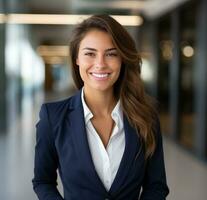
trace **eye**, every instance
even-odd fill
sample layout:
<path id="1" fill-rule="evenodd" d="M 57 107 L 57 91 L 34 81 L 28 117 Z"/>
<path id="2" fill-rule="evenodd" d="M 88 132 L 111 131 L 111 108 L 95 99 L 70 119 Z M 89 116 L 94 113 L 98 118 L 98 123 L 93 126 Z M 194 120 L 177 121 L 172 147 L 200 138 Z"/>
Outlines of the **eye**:
<path id="1" fill-rule="evenodd" d="M 117 57 L 118 55 L 118 54 L 114 52 L 110 52 L 106 54 L 106 56 L 111 57 Z"/>
<path id="2" fill-rule="evenodd" d="M 96 56 L 95 55 L 95 53 L 91 52 L 88 52 L 84 53 L 84 55 L 92 57 Z"/>

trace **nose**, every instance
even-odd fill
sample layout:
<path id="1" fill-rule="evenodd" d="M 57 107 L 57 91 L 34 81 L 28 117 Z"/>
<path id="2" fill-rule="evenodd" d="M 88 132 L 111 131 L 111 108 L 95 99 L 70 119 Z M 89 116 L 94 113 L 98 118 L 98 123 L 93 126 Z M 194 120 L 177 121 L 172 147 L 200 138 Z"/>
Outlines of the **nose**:
<path id="1" fill-rule="evenodd" d="M 101 68 L 107 67 L 106 66 L 106 64 L 105 59 L 103 55 L 99 55 L 98 57 L 97 55 L 96 64 L 95 62 L 95 67 L 100 69 Z"/>

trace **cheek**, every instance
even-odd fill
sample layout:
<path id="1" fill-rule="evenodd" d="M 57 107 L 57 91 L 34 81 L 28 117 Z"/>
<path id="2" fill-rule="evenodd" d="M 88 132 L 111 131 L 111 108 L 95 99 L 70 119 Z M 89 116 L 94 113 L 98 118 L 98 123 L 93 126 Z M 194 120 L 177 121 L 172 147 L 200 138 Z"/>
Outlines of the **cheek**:
<path id="1" fill-rule="evenodd" d="M 82 79 L 83 80 L 84 80 L 85 74 L 85 70 L 81 67 L 79 67 L 79 72 Z"/>
<path id="2" fill-rule="evenodd" d="M 118 65 L 117 63 L 116 72 L 116 79 L 117 81 L 121 73 L 121 68 L 122 66 L 121 61 Z"/>
<path id="3" fill-rule="evenodd" d="M 84 65 L 81 65 L 81 62 L 79 66 L 79 71 L 81 78 L 83 81 L 84 83 L 88 78 L 88 73 L 87 75 L 89 67 L 85 64 L 87 63 L 84 63 Z"/>
<path id="4" fill-rule="evenodd" d="M 121 62 L 117 62 L 114 64 L 115 68 L 114 70 L 118 73 L 116 74 L 120 74 L 121 68 Z"/>
<path id="5" fill-rule="evenodd" d="M 114 60 L 114 64 L 112 65 L 116 66 L 116 69 L 117 71 L 121 69 L 122 62 L 121 58 L 118 58 Z"/>
<path id="6" fill-rule="evenodd" d="M 120 67 L 117 71 L 117 75 L 116 79 L 117 81 L 120 75 L 120 71 L 121 73 Z"/>
<path id="7" fill-rule="evenodd" d="M 89 63 L 88 59 L 84 58 L 85 57 L 81 57 L 79 58 L 78 58 L 76 62 L 79 67 L 79 70 L 82 71 L 86 70 L 88 67 L 90 63 Z"/>
<path id="8" fill-rule="evenodd" d="M 79 66 L 84 66 L 82 67 L 88 66 L 92 64 L 93 64 L 93 59 L 92 59 L 89 57 L 80 56 L 77 60 L 76 63 L 78 63 Z"/>

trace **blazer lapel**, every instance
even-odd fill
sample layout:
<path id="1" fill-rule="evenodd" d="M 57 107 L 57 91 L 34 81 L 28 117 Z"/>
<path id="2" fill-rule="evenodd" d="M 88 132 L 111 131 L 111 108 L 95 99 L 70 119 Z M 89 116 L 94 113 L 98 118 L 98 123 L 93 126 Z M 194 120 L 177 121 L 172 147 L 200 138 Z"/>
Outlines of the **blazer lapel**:
<path id="1" fill-rule="evenodd" d="M 82 102 L 81 101 L 81 91 L 79 91 L 78 94 L 73 97 L 72 106 L 71 104 L 69 109 L 70 109 L 68 117 L 70 129 L 72 133 L 72 138 L 74 142 L 75 149 L 77 153 L 80 157 L 80 164 L 82 167 L 83 165 L 86 170 L 88 174 L 89 180 L 93 181 L 94 184 L 96 188 L 103 192 L 106 192 L 105 188 L 98 175 L 95 169 L 91 155 L 88 142 L 86 131 Z"/>
<path id="2" fill-rule="evenodd" d="M 110 191 L 113 195 L 113 193 L 118 193 L 119 190 L 125 181 L 128 173 L 132 164 L 135 159 L 137 151 L 139 148 L 141 144 L 136 132 L 134 128 L 132 128 L 125 116 L 124 118 L 124 122 L 125 140 L 125 148 L 123 156 L 118 170 L 116 176 L 110 189 Z"/>
<path id="3" fill-rule="evenodd" d="M 106 195 L 106 190 L 95 169 L 91 155 L 87 138 L 83 109 L 81 98 L 81 90 L 76 95 L 72 97 L 72 101 L 69 107 L 69 110 L 67 120 L 72 134 L 72 138 L 74 142 L 75 150 L 80 157 L 80 165 L 85 167 L 88 174 L 89 180 L 93 182 L 94 186 L 101 192 Z M 128 120 L 124 117 L 125 144 L 125 148 L 123 156 L 118 170 L 115 178 L 109 191 L 109 192 L 113 194 L 117 193 L 125 181 L 128 173 L 132 164 L 141 145 L 140 141 L 134 128 L 129 124 Z"/>

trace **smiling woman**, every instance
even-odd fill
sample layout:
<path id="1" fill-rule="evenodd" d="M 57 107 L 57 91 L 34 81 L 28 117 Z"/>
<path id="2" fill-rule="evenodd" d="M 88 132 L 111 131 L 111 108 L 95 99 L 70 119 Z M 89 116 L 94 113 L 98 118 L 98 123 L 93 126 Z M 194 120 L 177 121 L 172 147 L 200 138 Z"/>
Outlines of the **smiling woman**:
<path id="1" fill-rule="evenodd" d="M 74 96 L 62 101 L 44 104 L 40 112 L 40 120 L 37 125 L 37 142 L 35 152 L 35 165 L 33 185 L 39 199 L 54 199 L 77 200 L 81 199 L 92 200 L 107 199 L 126 200 L 164 200 L 169 192 L 166 181 L 162 142 L 158 118 L 151 98 L 145 93 L 143 84 L 140 77 L 140 67 L 141 61 L 133 40 L 126 30 L 115 20 L 107 15 L 95 15 L 81 22 L 75 29 L 70 42 L 70 48 L 73 76 L 76 85 L 79 90 Z M 59 170 L 64 190 L 64 199 L 59 193 L 56 187 L 57 170 Z"/>
<path id="2" fill-rule="evenodd" d="M 84 83 L 84 91 L 86 96 L 90 96 L 96 92 L 101 91 L 101 92 L 105 91 L 103 95 L 108 96 L 105 92 L 113 94 L 113 85 L 117 80 L 119 76 L 121 67 L 121 57 L 114 46 L 114 45 L 109 34 L 95 29 L 88 32 L 80 43 L 80 45 L 77 60 L 76 58 L 76 63 L 79 68 L 80 76 Z"/>

